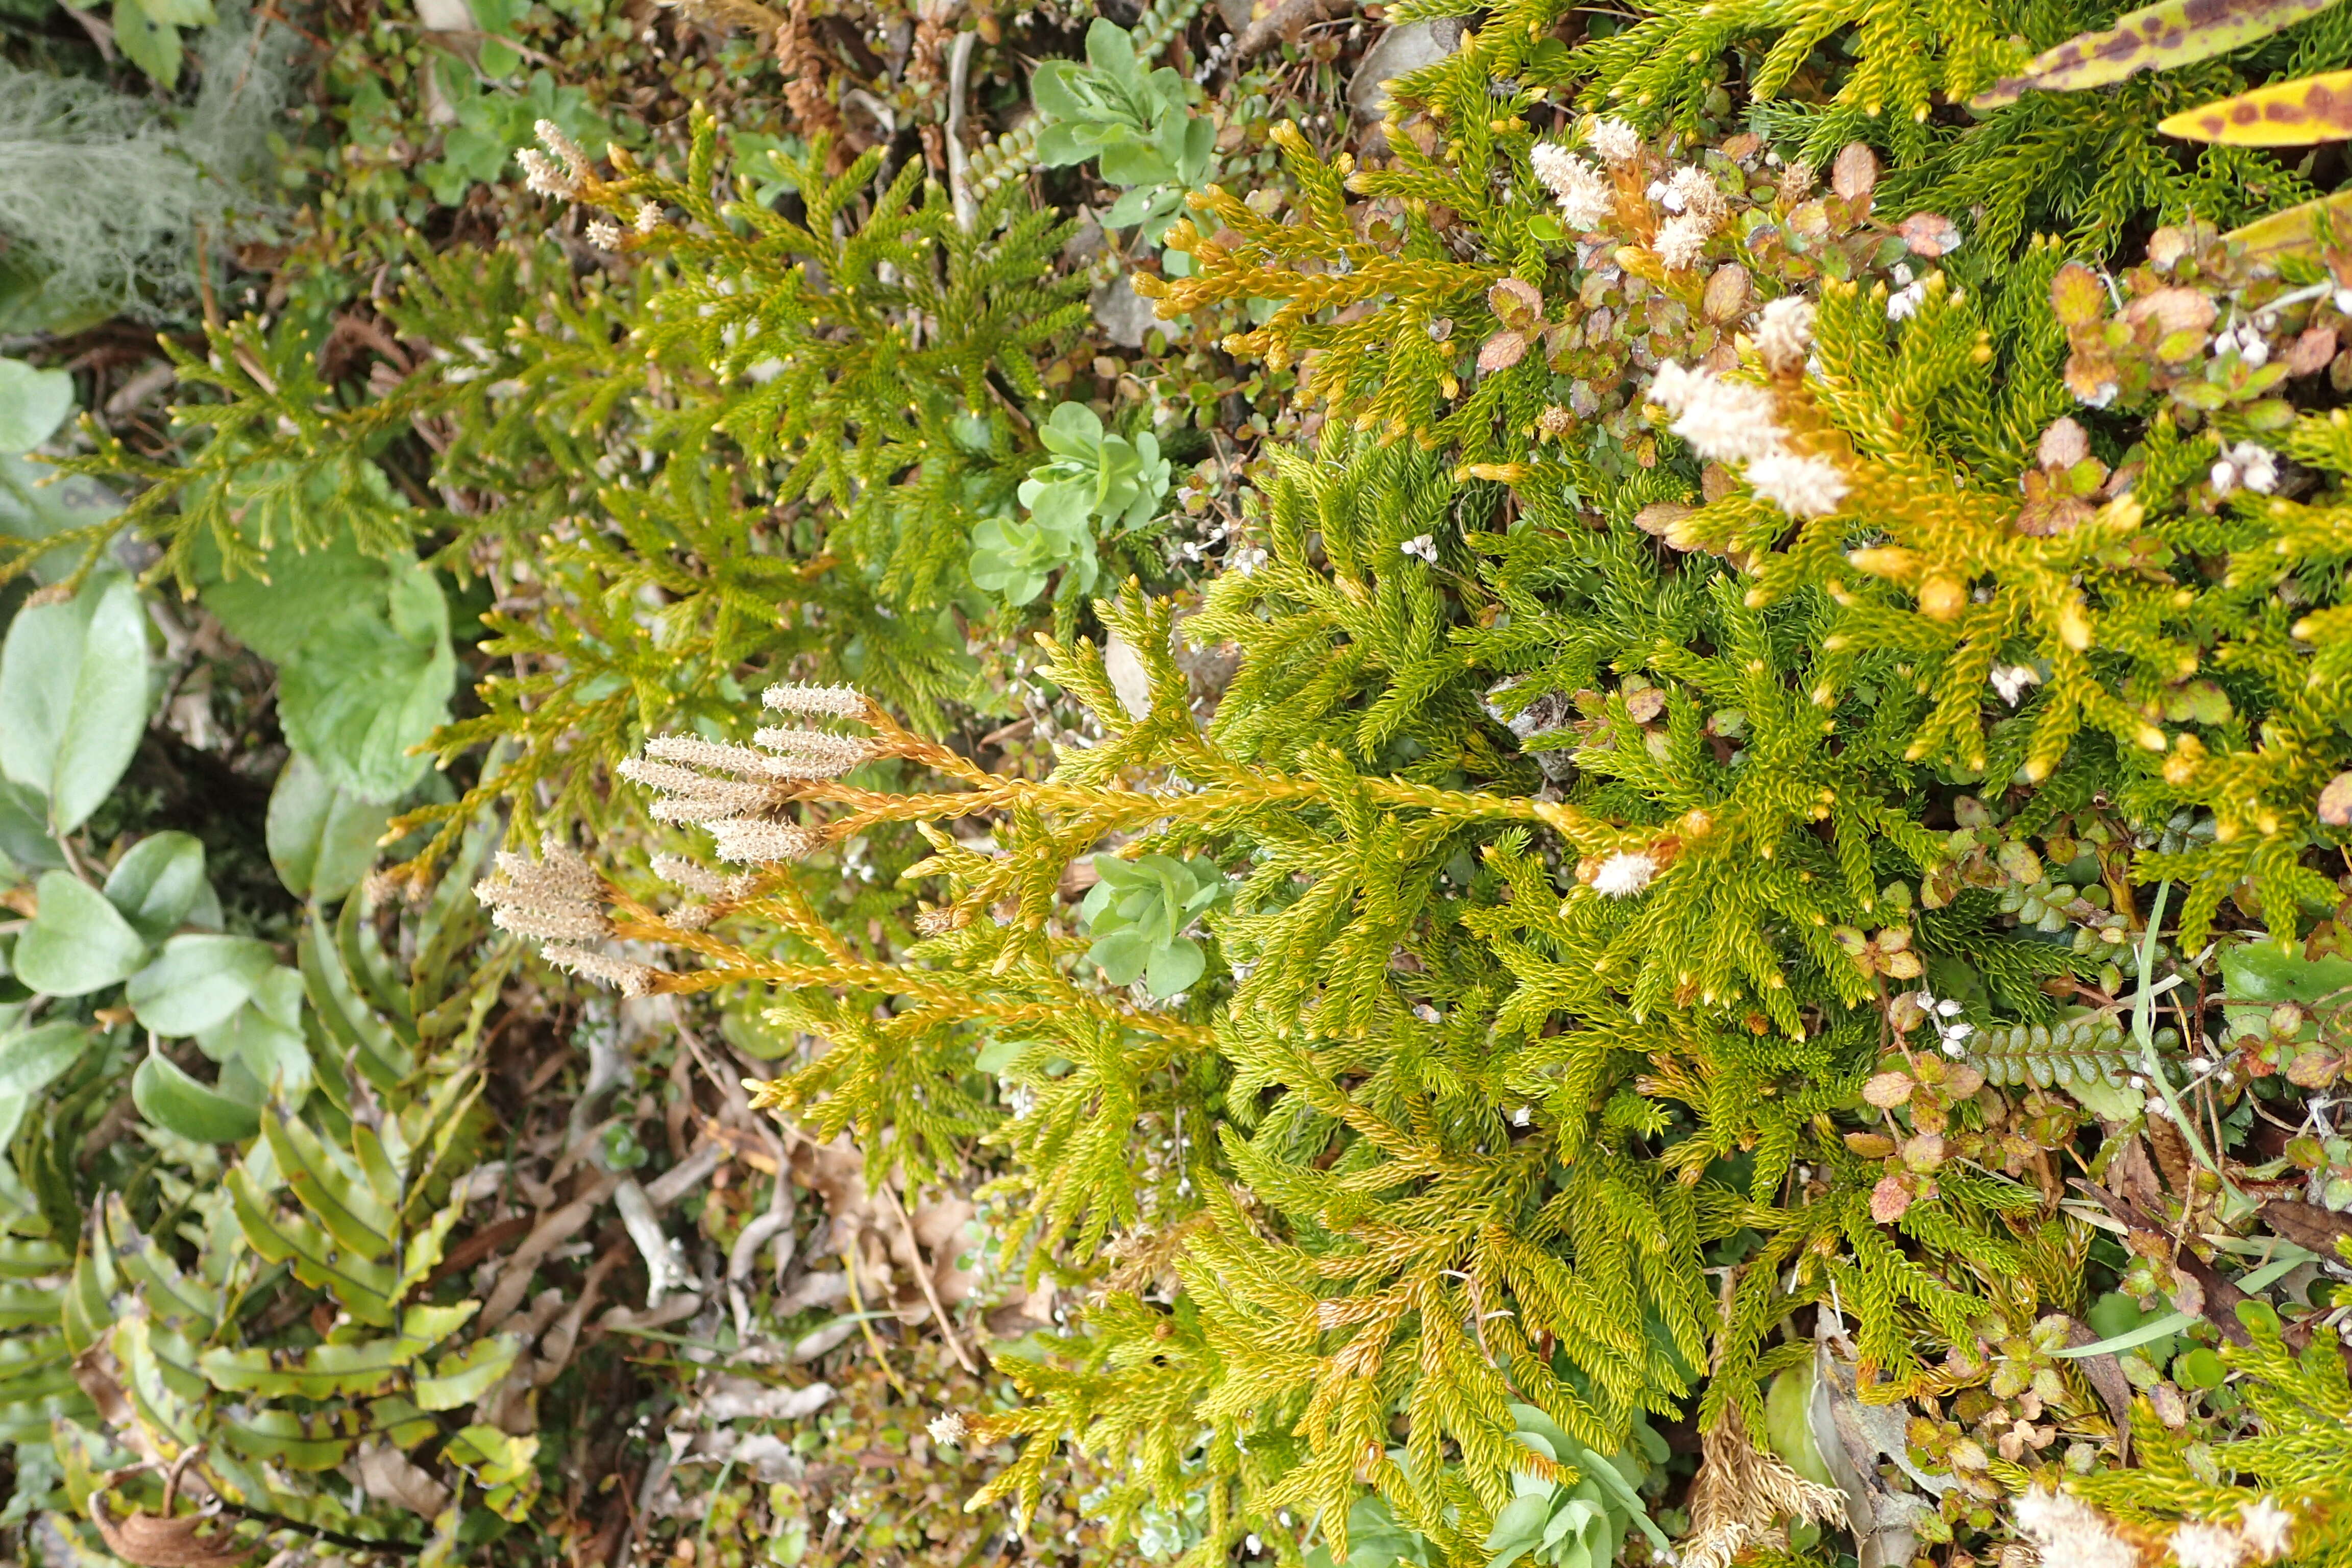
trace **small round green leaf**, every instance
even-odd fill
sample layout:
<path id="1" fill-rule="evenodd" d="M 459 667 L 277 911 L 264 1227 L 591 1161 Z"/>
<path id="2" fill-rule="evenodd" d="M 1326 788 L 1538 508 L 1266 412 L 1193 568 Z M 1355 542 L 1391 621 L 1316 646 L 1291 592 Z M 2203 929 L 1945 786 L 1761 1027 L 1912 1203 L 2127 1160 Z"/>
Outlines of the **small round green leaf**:
<path id="1" fill-rule="evenodd" d="M 126 994 L 142 1026 L 168 1037 L 193 1036 L 220 1024 L 244 1004 L 276 963 L 269 945 L 251 938 L 190 933 L 172 938 L 155 962 L 131 977 Z"/>
<path id="2" fill-rule="evenodd" d="M 259 1133 L 257 1109 L 203 1085 L 161 1055 L 149 1055 L 132 1076 L 132 1099 L 139 1111 L 154 1124 L 194 1142 L 209 1143 L 239 1142 Z"/>
<path id="3" fill-rule="evenodd" d="M 2183 1352 L 2174 1360 L 2172 1370 L 2175 1380 L 2186 1388 L 2206 1389 L 2218 1388 L 2227 1378 L 2227 1368 L 2218 1354 L 2210 1348 L 2199 1346 Z"/>
<path id="4" fill-rule="evenodd" d="M 38 1092 L 71 1065 L 94 1037 L 93 1032 L 79 1024 L 61 1021 L 0 1035 L 0 1096 L 26 1096 Z"/>
<path id="5" fill-rule="evenodd" d="M 169 831 L 152 835 L 132 847 L 115 866 L 103 886 L 106 897 L 148 942 L 159 942 L 171 934 L 194 910 L 206 887 L 205 852 L 201 842 L 184 832 Z"/>
<path id="6" fill-rule="evenodd" d="M 147 625 L 136 590 L 126 576 L 94 576 L 73 600 L 21 610 L 9 626 L 0 660 L 0 773 L 42 792 L 47 797 L 49 829 L 58 836 L 72 831 L 110 795 L 137 748 L 148 715 Z"/>
<path id="7" fill-rule="evenodd" d="M 67 872 L 52 870 L 39 879 L 37 914 L 13 950 L 12 963 L 19 979 L 36 991 L 57 996 L 79 996 L 121 982 L 138 970 L 148 952 L 148 945 L 103 894 Z"/>
<path id="8" fill-rule="evenodd" d="M 272 791 L 265 826 L 269 858 L 289 893 L 325 904 L 347 895 L 373 864 L 378 840 L 390 818 L 389 809 L 339 788 L 315 763 L 299 752 L 293 753 Z"/>

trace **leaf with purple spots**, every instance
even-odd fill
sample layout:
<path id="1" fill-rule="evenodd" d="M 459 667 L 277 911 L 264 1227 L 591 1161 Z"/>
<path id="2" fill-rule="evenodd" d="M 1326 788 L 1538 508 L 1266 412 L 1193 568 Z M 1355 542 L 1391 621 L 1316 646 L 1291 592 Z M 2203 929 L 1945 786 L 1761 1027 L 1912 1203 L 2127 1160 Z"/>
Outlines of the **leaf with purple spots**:
<path id="1" fill-rule="evenodd" d="M 2200 62 L 2266 37 L 2335 4 L 2336 0 L 2163 0 L 2121 17 L 2107 30 L 2082 34 L 2033 58 L 2017 76 L 2003 79 L 1972 100 L 1970 107 L 1981 110 L 2014 102 L 2027 90 L 2075 90 L 2118 82 L 2141 70 L 2171 69 Z"/>

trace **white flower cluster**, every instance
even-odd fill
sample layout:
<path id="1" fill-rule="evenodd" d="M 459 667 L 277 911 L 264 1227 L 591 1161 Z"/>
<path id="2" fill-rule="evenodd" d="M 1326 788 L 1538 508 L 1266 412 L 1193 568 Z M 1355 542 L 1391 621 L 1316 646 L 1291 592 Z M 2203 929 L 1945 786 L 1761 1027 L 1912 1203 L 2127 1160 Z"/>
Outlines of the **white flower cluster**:
<path id="1" fill-rule="evenodd" d="M 1654 199 L 1672 215 L 1657 232 L 1654 248 L 1669 269 L 1687 270 L 1702 260 L 1705 245 L 1728 216 L 1728 206 L 1720 190 L 1704 171 L 1693 165 L 1683 165 L 1663 183 Z"/>
<path id="2" fill-rule="evenodd" d="M 1990 682 L 2007 705 L 2013 709 L 2018 705 L 2028 687 L 2040 684 L 2042 678 L 2033 666 L 2018 664 L 2014 665 L 1997 665 L 1990 671 Z"/>
<path id="3" fill-rule="evenodd" d="M 2234 352 L 2243 365 L 2258 368 L 2267 363 L 2270 352 L 2268 342 L 2263 332 L 2251 321 L 2224 331 L 2214 339 L 2213 347 L 2216 354 Z"/>
<path id="4" fill-rule="evenodd" d="M 1958 1058 L 1965 1053 L 1967 1043 L 1976 1032 L 1976 1027 L 1962 1017 L 1963 1005 L 1955 999 L 1938 999 L 1924 989 L 1913 994 L 1912 999 L 1936 1031 L 1938 1044 L 1948 1057 Z"/>
<path id="5" fill-rule="evenodd" d="M 1630 897 L 1643 890 L 1655 876 L 1658 867 L 1655 858 L 1647 852 L 1621 852 L 1607 857 L 1599 867 L 1591 884 L 1594 891 L 1612 898 Z"/>
<path id="6" fill-rule="evenodd" d="M 2216 495 L 2224 498 L 2238 487 L 2257 494 L 2269 494 L 2275 489 L 2279 478 L 2275 454 L 2252 441 L 2241 441 L 2225 449 L 2210 471 L 2210 479 Z"/>
<path id="7" fill-rule="evenodd" d="M 1400 543 L 1399 549 L 1403 554 L 1422 559 L 1433 566 L 1437 560 L 1437 550 L 1433 542 L 1433 536 L 1428 533 L 1423 533 Z"/>
<path id="8" fill-rule="evenodd" d="M 1643 139 L 1638 130 L 1627 121 L 1611 115 L 1595 118 L 1588 129 L 1587 140 L 1598 155 L 1610 164 L 1629 163 L 1640 157 Z"/>
<path id="9" fill-rule="evenodd" d="M 1588 161 L 1554 142 L 1538 143 L 1530 153 L 1530 162 L 1537 177 L 1553 195 L 1568 226 L 1583 232 L 1603 227 L 1613 212 L 1613 199 L 1608 184 Z"/>
<path id="10" fill-rule="evenodd" d="M 1914 315 L 1925 301 L 1927 290 L 1924 279 L 1915 279 L 1912 269 L 1907 263 L 1898 263 L 1892 270 L 1891 275 L 1897 287 L 1886 302 L 1886 313 L 1891 321 L 1901 321 Z"/>
<path id="11" fill-rule="evenodd" d="M 1834 513 L 1851 488 L 1839 468 L 1825 459 L 1790 452 L 1786 446 L 1786 432 L 1778 423 L 1773 395 L 1765 389 L 1727 381 L 1705 369 L 1690 369 L 1669 361 L 1660 366 L 1647 395 L 1675 416 L 1670 427 L 1707 461 L 1745 463 L 1745 477 L 1755 493 L 1793 517 L 1808 520 Z M 1782 320 L 1785 352 L 1801 352 L 1802 336 L 1792 315 Z"/>
<path id="12" fill-rule="evenodd" d="M 1754 341 L 1766 367 L 1776 374 L 1788 374 L 1804 365 L 1810 353 L 1814 325 L 1814 309 L 1811 302 L 1796 296 L 1789 296 L 1770 300 L 1762 307 Z"/>

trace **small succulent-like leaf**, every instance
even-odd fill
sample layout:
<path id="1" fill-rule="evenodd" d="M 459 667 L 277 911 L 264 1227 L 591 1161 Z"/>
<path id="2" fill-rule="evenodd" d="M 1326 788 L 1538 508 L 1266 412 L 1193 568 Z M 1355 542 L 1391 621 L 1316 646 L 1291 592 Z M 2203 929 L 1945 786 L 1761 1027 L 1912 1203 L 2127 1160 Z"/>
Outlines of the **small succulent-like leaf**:
<path id="1" fill-rule="evenodd" d="M 2017 76 L 2002 79 L 1971 102 L 1970 108 L 1984 110 L 2013 102 L 2027 90 L 2075 90 L 2114 83 L 2142 70 L 2177 69 L 2262 39 L 2327 7 L 2335 0 L 2163 0 L 2121 17 L 2108 29 L 2081 34 L 2033 58 Z"/>
<path id="2" fill-rule="evenodd" d="M 2296 146 L 2352 137 L 2352 71 L 2336 71 L 2274 83 L 2174 114 L 2158 124 L 2160 133 L 2179 138 L 2239 146 Z"/>

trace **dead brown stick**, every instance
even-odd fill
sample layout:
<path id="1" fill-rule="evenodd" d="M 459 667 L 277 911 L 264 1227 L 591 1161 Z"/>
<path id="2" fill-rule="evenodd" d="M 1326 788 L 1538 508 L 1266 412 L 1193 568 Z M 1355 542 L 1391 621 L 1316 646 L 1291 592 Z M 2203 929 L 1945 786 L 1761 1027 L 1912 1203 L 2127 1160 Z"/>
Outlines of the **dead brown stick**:
<path id="1" fill-rule="evenodd" d="M 925 1257 L 906 1209 L 886 1182 L 881 1188 L 881 1194 L 905 1236 L 917 1279 L 930 1313 L 957 1363 L 969 1374 L 978 1375 L 978 1368 L 962 1345 L 939 1296 L 929 1260 Z"/>

